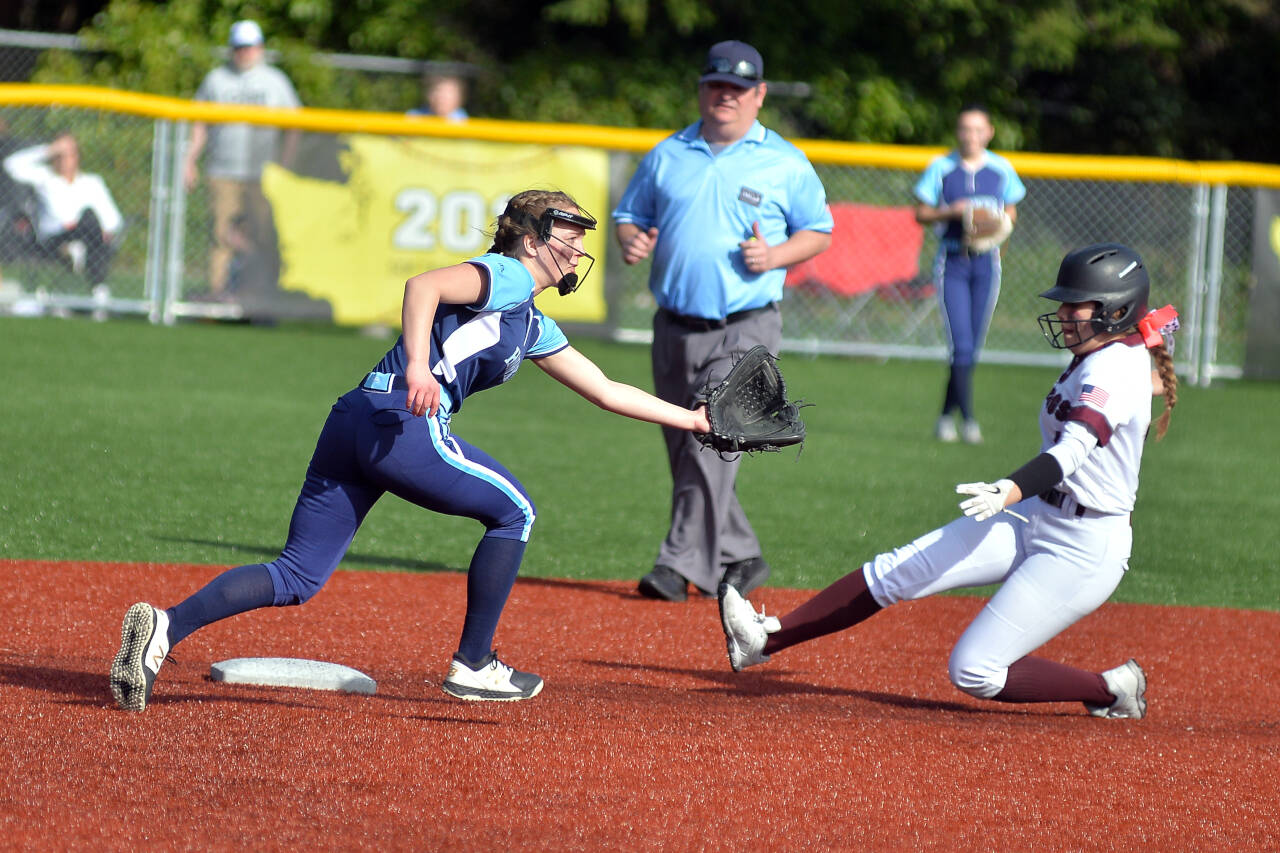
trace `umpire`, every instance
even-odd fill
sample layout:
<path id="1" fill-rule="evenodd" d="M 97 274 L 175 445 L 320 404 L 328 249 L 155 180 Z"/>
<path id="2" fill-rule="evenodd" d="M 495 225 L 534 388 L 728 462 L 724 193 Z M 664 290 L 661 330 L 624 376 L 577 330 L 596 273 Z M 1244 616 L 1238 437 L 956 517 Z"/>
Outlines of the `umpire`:
<path id="1" fill-rule="evenodd" d="M 813 257 L 830 246 L 833 221 L 819 177 L 802 152 L 756 120 L 767 91 L 760 52 L 740 41 L 723 41 L 710 48 L 698 85 L 700 120 L 662 141 L 644 157 L 613 214 L 624 261 L 633 265 L 653 256 L 649 284 L 658 306 L 653 325 L 652 367 L 657 397 L 687 407 L 701 388 L 722 380 L 736 357 L 758 344 L 777 354 L 781 339 L 781 319 L 777 304 L 783 295 L 785 268 Z M 704 451 L 688 433 L 663 428 L 673 483 L 670 527 L 651 571 L 639 581 L 641 595 L 671 601 L 685 601 L 688 581 L 709 595 L 724 579 L 744 593 L 762 584 L 770 574 L 760 544 L 734 491 L 738 463 Z"/>

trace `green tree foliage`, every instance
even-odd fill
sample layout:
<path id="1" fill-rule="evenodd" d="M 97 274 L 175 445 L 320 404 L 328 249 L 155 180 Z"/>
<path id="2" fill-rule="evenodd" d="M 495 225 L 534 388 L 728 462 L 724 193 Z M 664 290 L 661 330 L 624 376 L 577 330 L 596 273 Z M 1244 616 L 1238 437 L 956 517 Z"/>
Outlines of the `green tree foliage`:
<path id="1" fill-rule="evenodd" d="M 309 105 L 400 111 L 418 102 L 419 80 L 343 72 L 311 60 L 316 52 L 356 53 L 468 63 L 479 69 L 469 106 L 473 115 L 674 129 L 696 119 L 694 93 L 699 63 L 712 41 L 738 37 L 761 48 L 770 81 L 807 83 L 807 97 L 778 85 L 766 103 L 765 122 L 789 135 L 893 143 L 950 144 L 955 113 L 965 102 L 982 101 L 997 119 L 996 148 L 1275 161 L 1279 158 L 1276 82 L 1280 77 L 1280 10 L 1269 0 L 881 0 L 796 0 L 786 3 L 758 0 L 531 0 L 520 4 L 482 0 L 112 0 L 80 34 L 96 51 L 91 62 L 50 53 L 41 65 L 40 79 L 91 83 L 188 96 L 218 56 L 229 24 L 240 16 L 259 19 L 283 66 Z"/>

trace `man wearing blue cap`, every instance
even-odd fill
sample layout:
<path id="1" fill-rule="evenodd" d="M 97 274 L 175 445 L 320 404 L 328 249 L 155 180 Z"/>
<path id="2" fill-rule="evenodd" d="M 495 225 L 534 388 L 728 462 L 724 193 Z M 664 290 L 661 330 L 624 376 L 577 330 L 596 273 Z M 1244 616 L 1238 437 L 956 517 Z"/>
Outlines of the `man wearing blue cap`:
<path id="1" fill-rule="evenodd" d="M 723 41 L 710 48 L 698 86 L 699 121 L 665 139 L 645 156 L 613 213 L 625 263 L 634 264 L 652 257 L 649 285 L 658 307 L 654 320 L 652 364 L 656 395 L 670 402 L 687 407 L 703 387 L 721 381 L 739 355 L 760 343 L 776 355 L 781 341 L 781 320 L 777 303 L 781 301 L 786 268 L 815 256 L 829 246 L 833 222 L 821 181 L 802 152 L 756 120 L 767 91 L 760 52 L 740 41 Z M 726 581 L 741 593 L 761 585 L 770 574 L 760 544 L 734 491 L 738 462 L 705 451 L 688 433 L 663 428 L 673 482 L 671 525 L 652 570 L 639 581 L 641 595 L 671 601 L 685 601 L 689 583 L 709 594 Z"/>
<path id="2" fill-rule="evenodd" d="M 277 128 L 265 125 L 194 122 L 185 155 L 184 182 L 189 191 L 197 185 L 201 153 L 207 154 L 206 172 L 213 223 L 213 242 L 209 255 L 209 295 L 218 301 L 228 298 L 233 258 L 240 256 L 252 269 L 253 289 L 263 290 L 275 287 L 279 269 L 277 237 L 270 206 L 261 190 L 260 181 L 264 163 L 278 161 L 290 167 L 298 142 L 298 131 L 283 133 Z M 239 20 L 231 26 L 228 39 L 229 61 L 208 72 L 195 95 L 197 101 L 277 108 L 296 108 L 302 104 L 288 76 L 265 61 L 264 33 L 254 20 Z"/>

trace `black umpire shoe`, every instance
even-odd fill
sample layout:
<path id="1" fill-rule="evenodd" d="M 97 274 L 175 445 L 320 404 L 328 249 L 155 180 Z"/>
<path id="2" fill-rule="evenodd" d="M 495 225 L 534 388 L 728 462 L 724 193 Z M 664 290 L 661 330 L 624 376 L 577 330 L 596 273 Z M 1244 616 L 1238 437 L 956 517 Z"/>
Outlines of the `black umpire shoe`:
<path id="1" fill-rule="evenodd" d="M 672 568 L 664 565 L 655 565 L 655 567 L 639 581 L 638 589 L 641 596 L 673 602 L 684 602 L 687 598 L 687 580 Z"/>
<path id="2" fill-rule="evenodd" d="M 721 582 L 732 585 L 743 598 L 767 581 L 771 573 L 771 568 L 762 557 L 754 557 L 732 563 L 727 566 Z"/>

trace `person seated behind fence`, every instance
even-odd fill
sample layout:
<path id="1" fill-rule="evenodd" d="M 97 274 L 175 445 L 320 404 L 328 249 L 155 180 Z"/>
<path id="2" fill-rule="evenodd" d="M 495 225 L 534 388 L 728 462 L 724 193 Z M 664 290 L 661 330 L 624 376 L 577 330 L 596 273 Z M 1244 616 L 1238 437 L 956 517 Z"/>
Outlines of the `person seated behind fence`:
<path id="1" fill-rule="evenodd" d="M 80 147 L 74 135 L 64 131 L 47 144 L 31 146 L 14 152 L 3 160 L 4 169 L 14 180 L 31 186 L 35 197 L 35 248 L 41 254 L 65 261 L 77 274 L 82 274 L 94 285 L 105 280 L 110 262 L 116 250 L 123 218 L 103 179 L 99 175 L 80 171 Z"/>
<path id="2" fill-rule="evenodd" d="M 459 76 L 442 74 L 429 76 L 426 81 L 426 104 L 409 110 L 407 114 L 411 116 L 436 116 L 452 121 L 462 122 L 468 120 L 468 114 L 464 107 L 466 96 L 466 84 Z"/>

